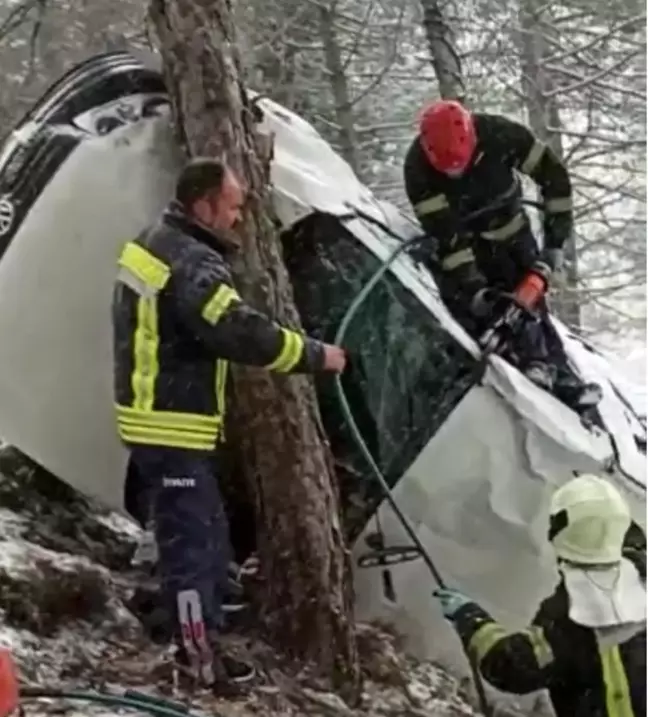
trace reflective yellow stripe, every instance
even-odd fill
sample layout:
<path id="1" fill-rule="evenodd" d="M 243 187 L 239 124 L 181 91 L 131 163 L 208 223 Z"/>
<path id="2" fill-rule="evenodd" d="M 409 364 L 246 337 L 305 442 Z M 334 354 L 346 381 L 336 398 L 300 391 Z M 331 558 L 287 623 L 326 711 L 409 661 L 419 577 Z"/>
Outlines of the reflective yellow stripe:
<path id="1" fill-rule="evenodd" d="M 217 415 L 205 415 L 181 412 L 163 411 L 144 411 L 117 404 L 116 409 L 118 421 L 125 424 L 165 428 L 183 431 L 194 431 L 198 433 L 214 433 L 218 431 L 221 423 L 221 417 Z"/>
<path id="2" fill-rule="evenodd" d="M 136 324 L 133 340 L 133 371 L 131 377 L 131 384 L 133 395 L 133 406 L 140 410 L 151 410 L 154 402 L 155 382 L 159 373 L 158 356 L 159 341 L 158 328 L 158 301 L 156 293 L 151 295 L 142 295 L 138 298 L 136 308 Z M 165 286 L 171 274 L 170 267 L 135 242 L 128 242 L 124 247 L 118 261 L 119 266 L 140 281 L 143 285 L 157 292 Z"/>
<path id="3" fill-rule="evenodd" d="M 147 286 L 159 290 L 163 289 L 170 277 L 171 271 L 170 267 L 163 262 L 137 243 L 129 242 L 124 247 L 118 261 L 119 266 L 129 271 Z"/>
<path id="4" fill-rule="evenodd" d="M 538 165 L 541 160 L 547 145 L 537 140 L 535 142 L 521 166 L 520 171 L 527 175 L 531 175 Z"/>
<path id="5" fill-rule="evenodd" d="M 290 330 L 282 328 L 281 331 L 283 335 L 283 343 L 281 351 L 274 361 L 263 368 L 279 372 L 289 372 L 297 365 L 302 357 L 304 346 L 304 338 L 299 334 Z"/>
<path id="6" fill-rule="evenodd" d="M 444 194 L 440 194 L 424 200 L 414 205 L 414 209 L 415 213 L 418 217 L 437 212 L 449 207 L 448 202 Z"/>
<path id="7" fill-rule="evenodd" d="M 134 360 L 133 371 L 131 377 L 131 384 L 133 395 L 133 407 L 140 410 L 152 410 L 154 402 L 155 384 L 159 372 L 158 355 L 159 342 L 158 325 L 157 296 L 143 296 L 138 299 L 136 310 L 137 322 L 134 334 L 134 342 L 133 346 Z"/>
<path id="8" fill-rule="evenodd" d="M 489 240 L 499 241 L 506 240 L 517 233 L 525 226 L 526 218 L 524 214 L 520 212 L 513 217 L 508 223 L 499 228 L 487 231 L 479 232 L 480 236 Z"/>
<path id="9" fill-rule="evenodd" d="M 225 441 L 224 421 L 226 412 L 226 390 L 228 366 L 228 362 L 223 359 L 218 359 L 216 365 L 216 392 L 217 408 L 222 420 L 220 435 L 221 442 Z"/>
<path id="10" fill-rule="evenodd" d="M 496 623 L 491 623 L 485 624 L 476 631 L 469 642 L 468 648 L 475 656 L 480 664 L 497 642 L 509 635 L 503 627 Z"/>
<path id="11" fill-rule="evenodd" d="M 202 317 L 210 324 L 215 325 L 221 318 L 224 313 L 232 302 L 241 300 L 240 295 L 231 287 L 223 283 L 205 305 L 202 311 Z"/>
<path id="12" fill-rule="evenodd" d="M 545 202 L 544 208 L 547 213 L 560 213 L 573 211 L 573 202 L 571 197 L 560 198 L 550 199 Z"/>
<path id="13" fill-rule="evenodd" d="M 225 359 L 218 359 L 216 366 L 216 392 L 218 413 L 222 416 L 224 416 L 226 407 L 226 387 L 228 363 Z"/>
<path id="14" fill-rule="evenodd" d="M 470 641 L 468 648 L 470 652 L 474 654 L 480 663 L 498 643 L 513 636 L 518 635 L 528 640 L 532 647 L 538 667 L 542 669 L 549 665 L 554 659 L 553 651 L 545 636 L 543 629 L 537 626 L 532 626 L 525 630 L 517 632 L 509 632 L 499 624 L 490 622 L 484 625 L 475 632 Z"/>
<path id="15" fill-rule="evenodd" d="M 473 250 L 469 248 L 466 248 L 450 254 L 443 259 L 441 265 L 443 270 L 450 271 L 455 269 L 461 266 L 475 261 L 475 256 Z"/>
<path id="16" fill-rule="evenodd" d="M 636 717 L 632 706 L 628 681 L 621 657 L 619 647 L 615 646 L 601 647 L 599 649 L 601 659 L 606 700 L 607 717 Z"/>
<path id="17" fill-rule="evenodd" d="M 130 444 L 147 445 L 195 450 L 211 451 L 215 449 L 218 436 L 202 436 L 169 429 L 159 429 L 119 425 L 119 434 L 122 440 Z"/>
<path id="18" fill-rule="evenodd" d="M 553 662 L 554 658 L 553 650 L 544 633 L 544 629 L 538 626 L 532 626 L 521 634 L 527 635 L 533 647 L 537 664 L 541 669 L 547 666 Z"/>
<path id="19" fill-rule="evenodd" d="M 123 440 L 130 443 L 174 447 L 195 450 L 214 450 L 220 431 L 222 419 L 218 416 L 205 416 L 198 414 L 164 411 L 143 411 L 124 406 L 116 405 L 119 434 Z"/>

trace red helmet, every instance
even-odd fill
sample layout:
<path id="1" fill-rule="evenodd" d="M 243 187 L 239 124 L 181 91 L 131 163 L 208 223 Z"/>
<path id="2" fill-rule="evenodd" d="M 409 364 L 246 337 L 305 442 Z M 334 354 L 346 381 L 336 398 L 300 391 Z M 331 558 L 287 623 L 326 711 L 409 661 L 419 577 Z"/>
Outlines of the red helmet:
<path id="1" fill-rule="evenodd" d="M 477 140 L 473 118 L 469 110 L 457 101 L 447 100 L 442 100 L 433 103 L 422 112 L 419 128 L 421 145 L 431 165 L 440 172 L 452 174 L 461 173 L 468 165 L 474 153 Z"/>

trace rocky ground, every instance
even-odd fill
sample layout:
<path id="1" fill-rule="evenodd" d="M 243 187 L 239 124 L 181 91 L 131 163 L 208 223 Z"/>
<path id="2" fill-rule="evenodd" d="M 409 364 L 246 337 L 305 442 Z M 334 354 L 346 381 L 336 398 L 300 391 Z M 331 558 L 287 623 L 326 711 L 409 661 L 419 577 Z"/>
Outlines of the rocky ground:
<path id="1" fill-rule="evenodd" d="M 162 649 L 147 640 L 136 617 L 125 606 L 138 580 L 129 564 L 138 532 L 130 522 L 87 501 L 59 481 L 33 466 L 13 449 L 0 449 L 0 645 L 11 646 L 23 683 L 80 689 L 133 688 L 152 694 L 169 695 L 172 691 Z M 253 661 L 264 679 L 249 697 L 232 702 L 203 695 L 191 696 L 192 710 L 230 717 L 318 715 L 396 717 L 454 717 L 477 715 L 461 685 L 433 665 L 417 663 L 402 652 L 397 638 L 387 628 L 373 625 L 358 626 L 365 685 L 362 707 L 353 709 L 308 675 L 308 671 L 286 664 L 251 630 L 229 636 L 232 648 Z M 117 710 L 58 700 L 26 703 L 26 714 L 115 714 Z"/>

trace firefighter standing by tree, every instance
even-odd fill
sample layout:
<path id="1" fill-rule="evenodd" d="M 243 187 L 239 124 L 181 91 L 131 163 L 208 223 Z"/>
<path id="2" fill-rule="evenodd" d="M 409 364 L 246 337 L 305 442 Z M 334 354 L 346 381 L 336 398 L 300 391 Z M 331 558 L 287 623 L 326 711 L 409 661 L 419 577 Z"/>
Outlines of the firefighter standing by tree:
<path id="1" fill-rule="evenodd" d="M 277 324 L 243 303 L 232 283 L 226 256 L 235 246 L 232 228 L 240 218 L 244 195 L 240 185 L 230 170 L 210 159 L 196 159 L 188 163 L 177 183 L 175 199 L 157 223 L 135 240 L 126 244 L 121 254 L 113 304 L 116 409 L 119 434 L 128 447 L 137 479 L 141 481 L 150 504 L 159 554 L 159 571 L 169 614 L 174 615 L 173 635 L 178 647 L 176 662 L 184 671 L 205 683 L 226 690 L 253 677 L 252 667 L 224 655 L 217 639 L 222 626 L 222 603 L 227 587 L 230 550 L 228 526 L 213 465 L 223 433 L 228 360 L 285 373 L 326 371 L 341 372 L 345 366 L 344 350 L 309 338 Z"/>
<path id="2" fill-rule="evenodd" d="M 555 592 L 542 603 L 530 627 L 524 631 L 510 632 L 496 622 L 486 611 L 456 590 L 439 588 L 434 594 L 440 599 L 444 614 L 454 625 L 467 651 L 475 657 L 485 678 L 500 690 L 521 694 L 547 688 L 557 717 L 646 717 L 646 540 L 642 529 L 631 520 L 627 504 L 615 487 L 604 479 L 588 475 L 573 479 L 554 493 L 551 506 L 549 536 L 557 557 L 561 580 Z"/>
<path id="3" fill-rule="evenodd" d="M 584 408 L 600 401 L 600 388 L 594 384 L 585 384 L 571 371 L 559 337 L 551 324 L 544 299 L 544 292 L 562 261 L 564 242 L 571 236 L 573 222 L 571 186 L 567 170 L 551 149 L 540 141 L 524 126 L 500 116 L 472 113 L 456 101 L 437 101 L 422 113 L 419 133 L 408 150 L 404 165 L 404 178 L 407 195 L 423 228 L 434 243 L 440 268 L 439 284 L 443 299 L 456 317 L 472 335 L 480 335 L 502 311 L 507 301 L 506 294 L 514 294 L 517 301 L 534 309 L 538 319 L 525 321 L 513 349 L 520 367 L 533 382 L 555 394 L 573 408 Z M 521 203 L 522 191 L 516 171 L 530 176 L 540 188 L 544 207 L 544 249 L 540 251 Z M 476 211 L 481 213 L 473 219 L 462 223 L 462 218 Z M 429 245 L 418 250 L 431 256 Z M 535 290 L 539 280 L 542 291 Z"/>

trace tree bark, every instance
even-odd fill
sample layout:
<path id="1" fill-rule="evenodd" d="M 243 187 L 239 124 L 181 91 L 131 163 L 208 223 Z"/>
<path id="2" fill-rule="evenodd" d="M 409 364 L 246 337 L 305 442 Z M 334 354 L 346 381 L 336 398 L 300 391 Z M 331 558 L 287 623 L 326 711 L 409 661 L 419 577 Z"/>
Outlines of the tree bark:
<path id="1" fill-rule="evenodd" d="M 555 84 L 549 72 L 544 69 L 543 60 L 546 54 L 546 42 L 539 24 L 539 14 L 535 12 L 536 0 L 521 0 L 519 12 L 520 30 L 518 42 L 521 61 L 523 90 L 531 126 L 537 137 L 550 146 L 559 158 L 564 159 L 564 150 L 560 133 L 549 128 L 560 128 L 562 124 L 558 104 L 550 95 L 555 89 Z M 571 236 L 565 244 L 564 286 L 557 286 L 553 293 L 553 310 L 570 327 L 579 329 L 581 325 L 580 309 L 578 299 L 578 266 L 575 237 Z"/>
<path id="2" fill-rule="evenodd" d="M 331 454 L 321 425 L 313 384 L 307 377 L 282 377 L 248 367 L 235 367 L 231 423 L 240 444 L 241 469 L 256 495 L 259 551 L 267 586 L 265 621 L 275 645 L 292 656 L 312 661 L 322 674 L 329 675 L 350 699 L 359 696 L 360 681 L 352 611 L 353 600 L 349 558 L 339 518 L 338 498 Z M 167 84 L 172 100 L 179 140 L 190 155 L 208 155 L 224 158 L 247 184 L 248 193 L 241 236 L 243 248 L 235 274 L 239 290 L 250 303 L 288 325 L 301 326 L 279 247 L 267 186 L 269 157 L 260 157 L 262 147 L 254 127 L 250 103 L 242 85 L 236 33 L 229 0 L 151 0 L 150 13 L 161 48 Z"/>
<path id="3" fill-rule="evenodd" d="M 423 27 L 425 31 L 432 63 L 439 85 L 439 93 L 443 99 L 455 99 L 463 103 L 467 102 L 466 91 L 460 59 L 456 49 L 452 32 L 444 17 L 443 12 L 438 0 L 420 0 L 423 13 Z"/>

